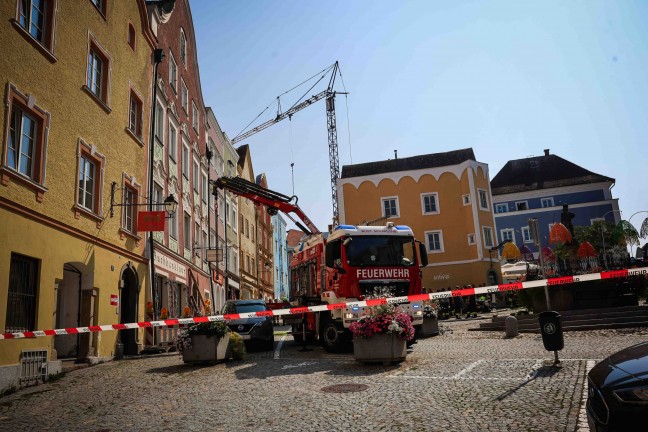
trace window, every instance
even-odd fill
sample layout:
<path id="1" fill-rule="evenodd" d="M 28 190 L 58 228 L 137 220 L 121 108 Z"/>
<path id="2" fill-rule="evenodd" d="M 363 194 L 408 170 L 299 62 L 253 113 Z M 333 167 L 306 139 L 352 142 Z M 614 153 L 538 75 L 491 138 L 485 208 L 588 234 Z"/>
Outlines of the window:
<path id="1" fill-rule="evenodd" d="M 45 151 L 47 143 L 49 123 L 49 114 L 33 103 L 29 103 L 29 98 L 18 92 L 13 85 L 9 84 L 9 92 L 7 100 L 10 117 L 8 121 L 8 130 L 2 163 L 4 169 L 0 168 L 2 172 L 0 176 L 3 184 L 7 184 L 9 175 L 21 181 L 25 181 L 30 186 L 34 186 L 39 190 L 37 196 L 40 202 L 42 198 L 43 188 L 32 183 L 43 184 L 45 169 Z"/>
<path id="2" fill-rule="evenodd" d="M 607 219 L 603 218 L 598 217 L 600 218 L 596 218 L 590 219 L 591 226 L 598 222 L 603 222 Z"/>
<path id="3" fill-rule="evenodd" d="M 521 228 L 521 232 L 524 244 L 525 243 L 533 243 L 533 240 L 530 233 L 530 228 L 527 226 Z"/>
<path id="4" fill-rule="evenodd" d="M 495 213 L 504 213 L 508 212 L 508 204 L 504 203 L 505 204 L 498 203 L 500 204 L 495 204 Z"/>
<path id="5" fill-rule="evenodd" d="M 245 270 L 248 272 L 250 272 L 251 265 L 250 262 L 250 256 L 248 255 L 246 255 L 245 266 Z"/>
<path id="6" fill-rule="evenodd" d="M 205 203 L 209 202 L 208 201 L 208 182 L 206 174 L 202 173 L 202 201 Z"/>
<path id="7" fill-rule="evenodd" d="M 178 238 L 178 223 L 177 212 L 170 216 L 169 221 L 169 234 L 172 238 L 177 240 Z"/>
<path id="8" fill-rule="evenodd" d="M 181 29 L 180 32 L 180 52 L 181 60 L 185 66 L 187 63 L 186 57 L 187 53 L 187 43 L 185 34 L 183 29 Z"/>
<path id="9" fill-rule="evenodd" d="M 475 245 L 476 243 L 476 237 L 474 233 L 470 233 L 472 234 L 468 234 L 468 244 L 471 245 Z"/>
<path id="10" fill-rule="evenodd" d="M 109 112 L 108 106 L 109 102 L 108 94 L 109 92 L 109 59 L 107 55 L 92 38 L 89 45 L 86 82 L 85 90 L 97 99 L 103 105 L 102 108 Z"/>
<path id="11" fill-rule="evenodd" d="M 246 237 L 250 238 L 249 237 L 249 222 L 246 218 L 245 220 L 245 223 L 244 230 Z"/>
<path id="12" fill-rule="evenodd" d="M 232 251 L 230 255 L 231 257 L 231 264 L 230 269 L 233 273 L 238 274 L 239 272 L 238 256 L 238 252 L 236 249 L 232 249 Z"/>
<path id="13" fill-rule="evenodd" d="M 165 115 L 164 108 L 160 102 L 156 102 L 155 125 L 155 138 L 160 144 L 164 144 Z"/>
<path id="14" fill-rule="evenodd" d="M 38 279 L 39 273 L 39 261 L 36 259 L 13 253 L 12 252 L 10 264 L 9 284 L 7 302 L 5 328 L 5 332 L 22 332 L 35 330 L 36 313 L 37 293 L 39 283 Z"/>
<path id="15" fill-rule="evenodd" d="M 188 145 L 184 144 L 183 143 L 182 156 L 182 167 L 183 175 L 188 181 L 189 177 L 190 164 L 189 157 L 189 149 Z"/>
<path id="16" fill-rule="evenodd" d="M 470 203 L 470 195 L 468 194 L 464 194 L 466 195 L 462 195 L 462 201 L 464 206 L 469 205 Z"/>
<path id="17" fill-rule="evenodd" d="M 183 231 L 184 237 L 184 245 L 185 249 L 187 249 L 191 250 L 191 216 L 185 212 L 184 217 Z"/>
<path id="18" fill-rule="evenodd" d="M 238 230 L 237 225 L 238 221 L 237 216 L 237 209 L 235 205 L 233 204 L 231 207 L 232 213 L 232 215 L 231 219 L 232 223 L 231 225 L 233 230 L 236 231 Z"/>
<path id="19" fill-rule="evenodd" d="M 86 155 L 80 156 L 79 173 L 78 204 L 82 207 L 92 212 L 95 212 L 95 202 L 97 195 L 97 190 L 95 181 L 96 167 L 93 161 Z"/>
<path id="20" fill-rule="evenodd" d="M 170 159 L 175 162 L 177 158 L 177 129 L 173 125 L 169 124 L 168 150 Z"/>
<path id="21" fill-rule="evenodd" d="M 192 102 L 192 121 L 193 129 L 197 132 L 199 132 L 199 115 L 198 110 L 194 102 Z"/>
<path id="22" fill-rule="evenodd" d="M 142 125 L 143 119 L 142 100 L 132 89 L 130 95 L 129 118 L 129 124 L 128 128 L 137 138 L 141 140 L 142 136 Z"/>
<path id="23" fill-rule="evenodd" d="M 54 16 L 56 12 L 53 1 L 43 0 L 19 0 L 16 18 L 14 24 L 23 36 L 47 56 L 50 61 L 57 60 L 52 56 L 54 37 Z"/>
<path id="24" fill-rule="evenodd" d="M 172 54 L 170 52 L 169 55 L 169 83 L 173 91 L 177 94 L 178 90 L 178 86 L 177 88 L 178 83 L 177 76 L 178 74 L 177 69 L 177 65 Z"/>
<path id="25" fill-rule="evenodd" d="M 227 220 L 227 224 L 231 226 L 232 226 L 231 217 L 231 205 L 229 200 L 227 200 L 226 203 L 226 209 L 225 209 Z"/>
<path id="26" fill-rule="evenodd" d="M 488 195 L 486 191 L 481 189 L 478 189 L 479 203 L 479 208 L 482 210 L 489 210 L 488 197 Z"/>
<path id="27" fill-rule="evenodd" d="M 528 209 L 528 205 L 527 201 L 520 201 L 515 203 L 517 212 L 518 211 L 523 211 Z"/>
<path id="28" fill-rule="evenodd" d="M 488 248 L 492 248 L 493 246 L 493 241 L 492 228 L 488 227 L 482 227 L 484 239 L 484 247 Z"/>
<path id="29" fill-rule="evenodd" d="M 503 229 L 500 231 L 501 235 L 501 239 L 502 241 L 507 240 L 511 240 L 509 241 L 515 242 L 514 231 L 513 229 Z"/>
<path id="30" fill-rule="evenodd" d="M 123 206 L 124 204 L 123 211 L 122 228 L 131 233 L 135 233 L 136 210 L 138 208 L 133 204 L 137 204 L 137 193 L 135 189 L 129 186 L 124 187 Z"/>
<path id="31" fill-rule="evenodd" d="M 423 214 L 425 215 L 432 214 L 439 214 L 438 201 L 438 193 L 432 193 L 428 194 L 421 194 Z"/>
<path id="32" fill-rule="evenodd" d="M 253 244 L 254 243 L 255 243 L 254 229 L 255 229 L 253 224 L 250 224 L 250 229 L 252 233 L 251 239 Z"/>
<path id="33" fill-rule="evenodd" d="M 199 223 L 196 223 L 194 229 L 194 244 L 195 242 L 194 248 L 195 252 L 195 256 L 200 257 L 201 251 L 200 238 L 201 240 L 201 232 Z"/>
<path id="34" fill-rule="evenodd" d="M 386 198 L 382 198 L 382 202 L 383 214 L 384 217 L 399 217 L 398 206 L 398 201 L 397 197 L 388 197 Z"/>
<path id="35" fill-rule="evenodd" d="M 185 80 L 181 78 L 181 101 L 182 107 L 186 114 L 188 114 L 188 92 L 187 87 L 184 81 Z"/>
<path id="36" fill-rule="evenodd" d="M 542 208 L 553 207 L 554 205 L 554 201 L 553 197 L 548 197 L 550 198 L 542 198 L 541 201 L 541 206 Z"/>
<path id="37" fill-rule="evenodd" d="M 200 176 L 199 163 L 195 160 L 194 159 L 193 170 L 193 188 L 195 192 L 199 192 L 200 184 Z"/>
<path id="38" fill-rule="evenodd" d="M 426 243 L 427 248 L 429 253 L 439 253 L 444 252 L 443 240 L 442 231 L 429 231 L 425 233 Z"/>
<path id="39" fill-rule="evenodd" d="M 106 0 L 90 0 L 91 2 L 97 9 L 102 15 L 105 19 L 106 11 Z"/>
<path id="40" fill-rule="evenodd" d="M 130 22 L 128 26 L 127 42 L 133 51 L 135 51 L 136 43 L 136 32 L 134 27 Z"/>
<path id="41" fill-rule="evenodd" d="M 207 262 L 207 253 L 206 251 L 208 247 L 208 239 L 207 234 L 208 233 L 204 232 L 202 234 L 202 239 L 203 245 L 202 243 L 203 249 L 203 261 L 206 262 Z"/>

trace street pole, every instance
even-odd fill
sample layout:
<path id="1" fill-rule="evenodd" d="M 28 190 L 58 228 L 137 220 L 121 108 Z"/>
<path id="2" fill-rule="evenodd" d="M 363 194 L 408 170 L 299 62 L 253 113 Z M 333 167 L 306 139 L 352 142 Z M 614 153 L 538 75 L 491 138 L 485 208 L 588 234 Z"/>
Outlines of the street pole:
<path id="1" fill-rule="evenodd" d="M 606 251 L 604 235 L 603 230 L 604 232 L 604 226 L 605 222 L 604 220 L 601 224 L 601 233 L 602 239 L 603 253 L 605 268 L 607 272 L 608 268 L 608 264 L 607 262 Z"/>
<path id="2" fill-rule="evenodd" d="M 154 67 L 153 84 L 153 97 L 152 101 L 153 105 L 152 109 L 149 145 L 149 182 L 148 193 L 149 197 L 148 206 L 149 213 L 153 211 L 153 191 L 154 187 L 153 174 L 154 166 L 155 126 L 157 102 L 156 98 L 157 94 L 157 88 L 158 66 L 162 61 L 164 57 L 164 50 L 156 48 L 153 54 Z M 154 296 L 155 291 L 154 287 L 155 283 L 154 245 L 153 231 L 149 231 L 150 277 L 150 289 L 151 301 L 156 304 Z M 157 333 L 154 330 L 153 337 L 153 343 L 155 346 Z M 153 319 L 157 320 L 157 312 L 155 306 Z"/>
<path id="3" fill-rule="evenodd" d="M 205 191 L 207 193 L 208 205 L 208 249 L 206 250 L 211 250 L 211 217 L 210 213 L 211 205 L 211 194 Z M 214 314 L 215 300 L 214 294 L 213 275 L 210 261 L 208 263 L 210 283 L 211 300 L 212 304 L 212 309 L 211 313 Z M 208 163 L 207 176 L 207 186 L 209 189 L 210 181 L 210 176 L 211 162 L 213 155 L 211 150 L 207 149 L 205 155 L 207 159 Z M 216 238 L 218 235 L 216 227 Z M 218 224 L 217 221 L 215 221 L 217 228 Z"/>

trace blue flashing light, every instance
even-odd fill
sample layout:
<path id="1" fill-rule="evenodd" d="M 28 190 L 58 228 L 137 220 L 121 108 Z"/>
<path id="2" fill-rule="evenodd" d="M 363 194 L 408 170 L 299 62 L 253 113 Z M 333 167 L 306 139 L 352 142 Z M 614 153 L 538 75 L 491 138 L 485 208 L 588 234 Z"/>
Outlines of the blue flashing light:
<path id="1" fill-rule="evenodd" d="M 355 305 L 357 306 L 353 306 L 352 309 L 355 313 L 356 312 L 359 310 L 359 306 Z"/>
<path id="2" fill-rule="evenodd" d="M 356 226 L 350 225 L 339 225 L 340 226 L 336 227 L 336 230 L 341 229 L 351 230 L 355 230 L 356 228 Z"/>
<path id="3" fill-rule="evenodd" d="M 411 230 L 411 228 L 409 226 L 399 225 L 394 227 L 398 230 Z"/>
<path id="4" fill-rule="evenodd" d="M 420 305 L 418 304 L 413 304 L 413 308 L 415 308 L 415 309 L 420 307 Z"/>

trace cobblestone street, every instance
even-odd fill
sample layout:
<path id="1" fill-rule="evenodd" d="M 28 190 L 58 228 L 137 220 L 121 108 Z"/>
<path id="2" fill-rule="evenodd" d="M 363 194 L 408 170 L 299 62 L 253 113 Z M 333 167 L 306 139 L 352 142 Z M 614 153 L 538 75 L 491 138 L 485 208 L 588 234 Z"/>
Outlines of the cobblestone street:
<path id="1" fill-rule="evenodd" d="M 19 391 L 0 399 L 0 423 L 5 431 L 49 430 L 82 431 L 132 431 L 193 430 L 238 431 L 254 430 L 275 431 L 331 430 L 425 431 L 578 431 L 586 426 L 580 413 L 586 369 L 618 349 L 646 340 L 648 332 L 643 329 L 613 330 L 566 333 L 561 368 L 552 367 L 553 354 L 544 350 L 539 335 L 524 334 L 512 339 L 504 339 L 502 333 L 468 332 L 477 322 L 443 322 L 441 335 L 419 341 L 404 363 L 394 366 L 366 366 L 355 363 L 351 354 L 328 354 L 318 347 L 308 352 L 301 352 L 290 336 L 278 336 L 275 352 L 250 353 L 247 360 L 200 367 L 184 365 L 177 354 L 138 358 L 112 362 L 72 372 L 57 381 Z M 347 393 L 329 393 L 321 389 L 336 384 L 365 384 L 366 390 Z"/>

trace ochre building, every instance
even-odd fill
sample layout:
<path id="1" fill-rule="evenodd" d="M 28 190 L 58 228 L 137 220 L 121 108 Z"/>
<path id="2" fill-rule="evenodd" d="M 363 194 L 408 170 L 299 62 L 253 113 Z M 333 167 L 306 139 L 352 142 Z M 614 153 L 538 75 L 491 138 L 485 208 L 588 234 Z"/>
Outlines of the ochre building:
<path id="1" fill-rule="evenodd" d="M 388 221 L 411 227 L 417 240 L 423 241 L 427 248 L 429 265 L 423 269 L 423 283 L 426 291 L 431 292 L 467 285 L 477 286 L 483 284 L 495 283 L 499 268 L 498 253 L 490 250 L 495 246 L 496 239 L 487 164 L 476 161 L 473 149 L 463 149 L 449 152 L 344 166 L 338 184 L 340 223 L 358 225 L 366 224 L 383 225 Z"/>

